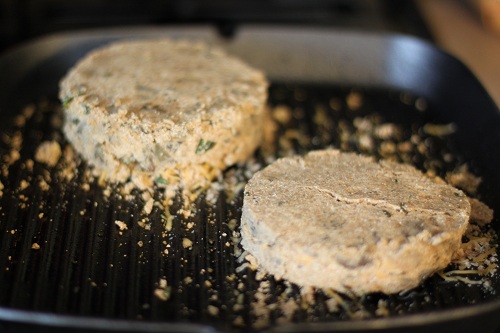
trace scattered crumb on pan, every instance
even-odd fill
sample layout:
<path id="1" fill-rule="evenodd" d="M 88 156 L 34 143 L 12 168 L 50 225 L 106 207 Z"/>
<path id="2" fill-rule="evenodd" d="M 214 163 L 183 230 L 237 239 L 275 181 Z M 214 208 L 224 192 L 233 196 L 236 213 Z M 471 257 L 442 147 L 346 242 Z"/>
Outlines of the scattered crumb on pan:
<path id="1" fill-rule="evenodd" d="M 154 296 L 160 300 L 162 301 L 166 301 L 170 298 L 171 292 L 171 288 L 168 284 L 166 279 L 165 278 L 161 278 L 157 284 L 157 288 L 154 291 Z"/>

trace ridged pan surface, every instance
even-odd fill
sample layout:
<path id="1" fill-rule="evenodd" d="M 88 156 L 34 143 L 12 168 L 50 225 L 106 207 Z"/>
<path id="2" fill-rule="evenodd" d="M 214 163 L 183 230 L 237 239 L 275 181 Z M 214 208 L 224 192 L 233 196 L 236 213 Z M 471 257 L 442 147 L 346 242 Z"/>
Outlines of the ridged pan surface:
<path id="1" fill-rule="evenodd" d="M 3 124 L 0 152 L 2 156 L 0 215 L 0 327 L 7 331 L 65 330 L 84 331 L 235 331 L 273 330 L 286 332 L 307 331 L 424 331 L 447 328 L 457 332 L 491 331 L 500 326 L 497 314 L 500 310 L 498 274 L 467 274 L 467 280 L 449 281 L 436 273 L 413 290 L 394 295 L 372 294 L 362 297 L 338 294 L 327 290 L 309 290 L 255 271 L 239 243 L 238 229 L 245 181 L 256 171 L 278 157 L 330 147 L 398 160 L 445 178 L 463 167 L 481 180 L 478 190 L 471 194 L 488 204 L 495 212 L 500 209 L 496 186 L 500 185 L 497 174 L 500 121 L 497 108 L 474 77 L 456 60 L 419 41 L 388 36 L 363 36 L 353 33 L 328 34 L 323 31 L 266 30 L 248 28 L 233 41 L 222 41 L 204 29 L 148 29 L 136 31 L 112 31 L 58 36 L 27 45 L 0 59 L 0 64 L 11 84 L 3 84 L 0 102 Z M 121 186 L 103 187 L 99 178 L 91 178 L 85 161 L 68 153 L 70 147 L 61 130 L 62 109 L 57 97 L 57 81 L 71 65 L 93 47 L 119 38 L 156 37 L 166 35 L 206 38 L 223 46 L 269 73 L 271 83 L 268 102 L 274 125 L 274 134 L 247 164 L 231 167 L 213 187 L 198 198 L 191 215 L 184 214 L 178 197 L 167 210 L 156 205 L 149 214 L 144 211 L 144 198 L 138 190 L 125 195 Z M 55 141 L 63 150 L 63 157 L 53 166 L 38 162 L 34 156 L 41 143 Z M 480 231 L 489 237 L 493 254 L 497 245 L 498 222 L 496 218 Z M 417 64 L 413 55 L 406 59 L 404 49 L 419 53 L 426 59 Z M 362 63 L 364 47 L 370 49 L 372 59 Z M 433 73 L 423 81 L 415 75 L 422 72 Z M 496 256 L 491 254 L 485 266 L 495 264 Z M 384 70 L 377 66 L 377 60 L 387 65 Z M 298 51 L 287 58 L 288 48 Z M 156 188 L 155 197 L 161 197 L 161 188 Z M 268 59 L 261 51 L 269 47 Z M 460 94 L 460 89 L 467 89 L 468 95 Z M 309 69 L 305 61 L 315 62 Z M 306 68 L 296 68 L 302 62 Z"/>

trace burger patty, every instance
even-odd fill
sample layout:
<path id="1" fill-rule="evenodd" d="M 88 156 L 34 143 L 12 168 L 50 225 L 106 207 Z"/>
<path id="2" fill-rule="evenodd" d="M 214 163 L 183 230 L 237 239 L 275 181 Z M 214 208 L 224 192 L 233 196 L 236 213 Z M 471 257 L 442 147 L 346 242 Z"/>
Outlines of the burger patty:
<path id="1" fill-rule="evenodd" d="M 280 159 L 254 175 L 245 188 L 241 224 L 242 246 L 254 256 L 262 268 L 278 277 L 282 277 L 300 285 L 334 289 L 340 292 L 363 294 L 374 292 L 394 293 L 416 287 L 428 276 L 449 264 L 453 255 L 460 247 L 462 236 L 467 226 L 471 208 L 467 197 L 463 192 L 449 185 L 434 182 L 412 166 L 386 161 L 377 162 L 371 158 L 351 153 L 343 153 L 336 150 L 313 151 L 303 157 L 292 157 Z"/>
<path id="2" fill-rule="evenodd" d="M 203 188 L 226 167 L 245 160 L 251 155 L 262 140 L 262 125 L 268 84 L 262 72 L 225 53 L 220 49 L 202 42 L 183 40 L 160 39 L 120 41 L 93 51 L 80 60 L 60 82 L 60 97 L 65 110 L 64 134 L 78 152 L 93 166 L 96 173 L 113 182 L 121 182 L 133 178 L 137 184 L 150 185 L 155 181 L 172 186 L 178 186 L 189 192 Z"/>

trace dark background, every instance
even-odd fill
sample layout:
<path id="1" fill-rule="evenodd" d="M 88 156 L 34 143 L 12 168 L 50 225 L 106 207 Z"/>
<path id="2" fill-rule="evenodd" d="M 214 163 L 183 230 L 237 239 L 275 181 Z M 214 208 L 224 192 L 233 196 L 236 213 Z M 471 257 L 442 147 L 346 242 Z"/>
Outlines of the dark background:
<path id="1" fill-rule="evenodd" d="M 20 42 L 59 31 L 116 26 L 188 24 L 215 24 L 223 35 L 230 36 L 237 31 L 238 24 L 245 23 L 270 24 L 284 24 L 308 26 L 320 26 L 373 31 L 387 31 L 415 35 L 427 39 L 431 37 L 413 1 L 400 0 L 236 0 L 60 0 L 0 0 L 0 52 Z"/>

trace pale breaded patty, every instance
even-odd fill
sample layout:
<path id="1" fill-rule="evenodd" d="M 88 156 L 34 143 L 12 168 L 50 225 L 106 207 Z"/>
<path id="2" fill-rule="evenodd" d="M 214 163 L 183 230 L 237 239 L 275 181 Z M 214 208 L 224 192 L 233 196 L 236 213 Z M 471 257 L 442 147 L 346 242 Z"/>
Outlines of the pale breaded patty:
<path id="1" fill-rule="evenodd" d="M 342 153 L 336 150 L 310 152 L 304 157 L 294 157 L 280 159 L 254 175 L 245 188 L 245 192 L 241 223 L 242 246 L 254 256 L 262 267 L 270 273 L 301 285 L 334 289 L 338 291 L 359 294 L 374 292 L 394 293 L 416 287 L 428 276 L 449 264 L 454 253 L 459 249 L 462 236 L 467 226 L 471 207 L 466 196 L 462 191 L 448 185 L 434 183 L 414 167 L 387 161 L 377 162 L 370 158 L 350 153 Z"/>
<path id="2" fill-rule="evenodd" d="M 64 133 L 75 148 L 95 169 L 97 173 L 112 181 L 121 182 L 133 177 L 144 180 L 145 186 L 155 180 L 173 186 L 181 186 L 187 191 L 199 191 L 228 166 L 246 160 L 260 144 L 262 139 L 262 127 L 268 84 L 262 72 L 225 53 L 221 49 L 198 41 L 161 39 L 121 41 L 91 52 L 78 62 L 60 82 L 60 97 L 65 109 Z"/>

